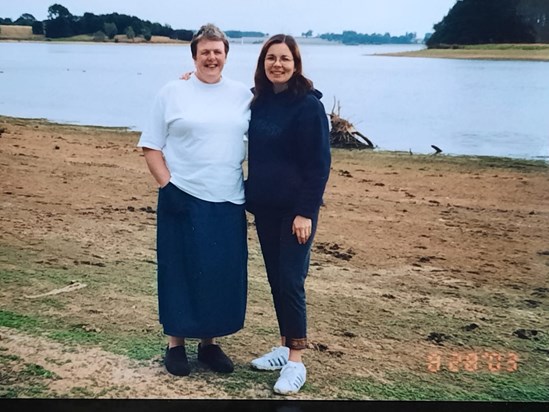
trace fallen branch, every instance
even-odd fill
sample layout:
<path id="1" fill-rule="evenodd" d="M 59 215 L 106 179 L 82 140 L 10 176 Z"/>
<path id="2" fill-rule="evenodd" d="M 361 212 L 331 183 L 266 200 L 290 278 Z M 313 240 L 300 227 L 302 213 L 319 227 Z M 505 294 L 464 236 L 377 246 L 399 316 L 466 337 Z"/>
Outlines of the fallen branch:
<path id="1" fill-rule="evenodd" d="M 338 100 L 337 103 L 334 97 L 334 105 L 330 114 L 329 115 L 331 121 L 330 140 L 331 147 L 343 148 L 374 149 L 374 144 L 363 134 L 356 129 L 354 125 L 340 116 L 340 105 Z M 337 104 L 337 113 L 336 110 L 336 102 Z"/>
<path id="2" fill-rule="evenodd" d="M 86 284 L 75 282 L 65 287 L 58 289 L 53 290 L 49 292 L 37 295 L 25 295 L 25 298 L 34 299 L 34 298 L 38 298 L 46 296 L 54 295 L 62 293 L 74 291 L 83 288 L 87 286 Z"/>
<path id="3" fill-rule="evenodd" d="M 442 149 L 441 149 L 435 145 L 431 145 L 431 147 L 436 151 L 432 154 L 436 155 L 442 152 Z"/>

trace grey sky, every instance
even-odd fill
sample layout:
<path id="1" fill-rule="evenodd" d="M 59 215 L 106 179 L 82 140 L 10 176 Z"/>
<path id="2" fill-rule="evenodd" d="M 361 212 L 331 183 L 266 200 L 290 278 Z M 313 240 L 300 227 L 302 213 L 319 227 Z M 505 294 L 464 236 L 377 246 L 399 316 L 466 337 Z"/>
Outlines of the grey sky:
<path id="1" fill-rule="evenodd" d="M 353 30 L 362 33 L 383 33 L 388 32 L 392 35 L 401 35 L 407 32 L 416 32 L 420 39 L 426 32 L 432 32 L 432 26 L 443 18 L 457 0 L 275 0 L 216 0 L 187 2 L 182 0 L 156 0 L 152 1 L 120 0 L 0 0 L 0 17 L 9 17 L 14 20 L 24 13 L 29 13 L 39 20 L 46 20 L 48 6 L 57 3 L 63 5 L 74 15 L 83 15 L 85 11 L 97 14 L 106 14 L 114 12 L 136 16 L 142 19 L 169 25 L 175 29 L 186 29 L 197 30 L 203 23 L 211 22 L 226 30 L 259 31 L 270 34 L 282 32 L 296 36 L 311 29 L 315 35 L 330 32 L 339 33 L 345 30 Z"/>

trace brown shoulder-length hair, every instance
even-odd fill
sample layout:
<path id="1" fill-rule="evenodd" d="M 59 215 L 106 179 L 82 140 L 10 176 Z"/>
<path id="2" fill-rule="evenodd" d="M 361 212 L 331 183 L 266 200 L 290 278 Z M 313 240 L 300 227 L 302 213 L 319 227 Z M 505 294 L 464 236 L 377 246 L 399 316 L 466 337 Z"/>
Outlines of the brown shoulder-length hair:
<path id="1" fill-rule="evenodd" d="M 291 52 L 294 60 L 295 68 L 295 72 L 288 82 L 288 90 L 296 96 L 303 96 L 309 91 L 313 89 L 313 82 L 303 75 L 302 64 L 302 60 L 298 45 L 293 36 L 282 34 L 278 34 L 269 38 L 264 44 L 259 55 L 254 78 L 254 97 L 252 103 L 256 101 L 264 94 L 272 91 L 273 85 L 268 79 L 265 70 L 265 61 L 268 50 L 273 45 L 283 43 L 287 45 Z"/>

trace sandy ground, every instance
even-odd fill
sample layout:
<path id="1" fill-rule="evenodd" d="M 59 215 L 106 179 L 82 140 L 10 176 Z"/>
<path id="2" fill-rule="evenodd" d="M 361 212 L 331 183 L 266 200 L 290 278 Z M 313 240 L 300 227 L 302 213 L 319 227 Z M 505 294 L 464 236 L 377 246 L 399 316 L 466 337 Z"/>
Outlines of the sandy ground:
<path id="1" fill-rule="evenodd" d="M 517 160 L 502 168 L 502 162 L 407 154 L 334 150 L 332 169 L 312 257 L 311 270 L 307 281 L 310 349 L 305 357 L 309 372 L 308 385 L 318 389 L 335 376 L 388 380 L 387 371 L 422 372 L 433 349 L 444 356 L 457 347 L 469 351 L 484 345 L 497 350 L 523 350 L 524 370 L 535 355 L 526 351 L 513 333 L 518 329 L 549 333 L 549 288 L 549 181 L 546 167 L 531 167 Z M 104 329 L 157 328 L 155 297 L 120 292 L 134 286 L 130 268 L 144 272 L 154 286 L 154 255 L 156 187 L 136 146 L 138 134 L 122 130 L 50 124 L 44 121 L 0 118 L 0 245 L 2 270 L 52 268 L 68 271 L 90 267 L 101 278 L 128 269 L 128 278 L 110 287 L 95 286 L 100 293 L 87 289 L 54 295 L 63 300 L 63 310 L 48 309 L 47 315 L 86 321 L 87 326 Z M 66 350 L 57 342 L 39 339 L 10 328 L 0 328 L 0 346 L 2 350 L 43 366 L 60 376 L 49 388 L 64 395 L 75 387 L 112 387 L 104 396 L 125 397 L 227 397 L 226 391 L 202 376 L 176 381 L 163 370 L 159 356 L 145 365 L 98 349 Z M 240 367 L 276 343 L 276 329 L 252 219 L 249 215 L 250 277 L 249 303 L 245 330 L 223 341 Z M 26 285 L 4 284 L 0 296 L 0 309 L 28 313 L 36 300 L 23 297 L 53 291 L 56 285 L 30 276 Z M 258 383 L 251 393 L 239 396 L 271 397 L 270 384 Z M 306 392 L 300 398 L 330 397 L 328 388 L 322 394 Z M 463 327 L 474 323 L 481 332 L 464 332 Z M 33 256 L 32 261 L 17 261 L 18 256 Z M 446 338 L 448 346 L 436 345 Z"/>

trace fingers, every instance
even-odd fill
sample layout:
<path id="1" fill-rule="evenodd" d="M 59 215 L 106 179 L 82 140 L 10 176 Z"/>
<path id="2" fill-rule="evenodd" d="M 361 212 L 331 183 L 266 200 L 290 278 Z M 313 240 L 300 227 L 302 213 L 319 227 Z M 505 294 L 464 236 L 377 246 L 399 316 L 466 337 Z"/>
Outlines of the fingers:
<path id="1" fill-rule="evenodd" d="M 311 235 L 312 231 L 312 223 L 311 219 L 303 217 L 298 215 L 295 218 L 292 225 L 292 234 L 296 235 L 297 240 L 299 244 L 305 244 L 309 239 Z"/>
<path id="2" fill-rule="evenodd" d="M 194 72 L 195 71 L 190 71 L 185 73 L 178 78 L 181 80 L 188 80 L 192 77 L 191 76 Z"/>
<path id="3" fill-rule="evenodd" d="M 304 244 L 307 242 L 311 235 L 311 227 L 309 226 L 310 227 L 293 228 L 293 234 L 295 234 L 297 238 L 299 244 Z"/>

